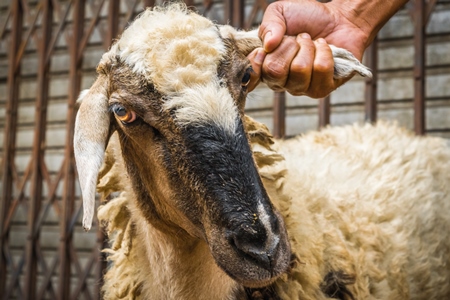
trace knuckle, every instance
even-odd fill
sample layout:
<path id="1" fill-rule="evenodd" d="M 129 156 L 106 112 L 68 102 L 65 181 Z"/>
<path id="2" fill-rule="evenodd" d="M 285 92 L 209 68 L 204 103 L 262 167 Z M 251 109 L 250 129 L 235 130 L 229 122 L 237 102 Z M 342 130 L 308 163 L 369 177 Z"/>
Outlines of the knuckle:
<path id="1" fill-rule="evenodd" d="M 324 73 L 333 73 L 334 71 L 334 63 L 332 60 L 324 59 L 319 59 L 321 60 L 317 60 L 314 64 L 314 70 L 315 72 Z"/>
<path id="2" fill-rule="evenodd" d="M 304 61 L 294 61 L 291 65 L 291 72 L 292 74 L 301 76 L 302 75 L 306 75 L 310 73 L 312 68 L 311 65 Z"/>
<path id="3" fill-rule="evenodd" d="M 263 72 L 267 78 L 273 79 L 277 79 L 281 77 L 285 77 L 287 73 L 288 67 L 287 69 L 287 65 L 284 61 L 280 60 L 278 61 L 272 60 L 267 62 L 263 68 Z"/>

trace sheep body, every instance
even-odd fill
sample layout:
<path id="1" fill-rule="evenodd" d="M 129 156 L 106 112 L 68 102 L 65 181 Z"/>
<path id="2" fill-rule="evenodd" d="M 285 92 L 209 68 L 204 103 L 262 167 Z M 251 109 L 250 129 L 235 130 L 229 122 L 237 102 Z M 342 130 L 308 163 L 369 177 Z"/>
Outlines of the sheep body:
<path id="1" fill-rule="evenodd" d="M 245 117 L 244 111 L 248 80 L 252 69 L 246 55 L 262 44 L 256 32 L 239 32 L 229 26 L 221 26 L 187 10 L 182 4 L 145 11 L 103 56 L 97 69 L 98 77 L 88 92 L 82 94 L 75 126 L 74 149 L 84 206 L 83 228 L 90 229 L 94 210 L 96 182 L 105 199 L 113 192 L 122 193 L 99 209 L 98 217 L 106 225 L 112 244 L 107 251 L 112 264 L 105 275 L 104 298 L 209 300 L 214 299 L 406 299 L 450 299 L 448 270 L 449 230 L 449 151 L 440 139 L 416 137 L 394 126 L 380 123 L 376 127 L 368 125 L 328 129 L 289 141 L 274 141 L 264 126 Z M 367 77 L 371 73 L 346 50 L 331 47 L 335 65 L 334 75 L 337 80 L 355 72 Z M 110 140 L 105 161 L 103 155 Z"/>
<path id="2" fill-rule="evenodd" d="M 428 137 L 419 137 L 394 125 L 381 122 L 374 126 L 368 124 L 329 128 L 285 141 L 274 141 L 264 126 L 247 118 L 246 124 L 261 177 L 273 203 L 281 212 L 284 218 L 295 260 L 289 273 L 278 279 L 271 287 L 281 299 L 329 299 L 334 293 L 336 298 L 347 299 L 350 293 L 357 299 L 443 299 L 450 296 L 449 218 L 450 204 L 450 151 L 443 139 Z M 146 227 L 133 224 L 141 218 L 130 217 L 139 212 L 134 207 L 132 193 L 125 192 L 99 209 L 99 219 L 109 224 L 108 233 L 119 232 L 110 251 L 113 265 L 106 275 L 104 290 L 106 299 L 123 298 L 160 299 L 150 287 L 158 286 L 175 299 L 178 291 L 168 292 L 172 286 L 162 263 L 143 267 L 148 261 L 142 253 L 147 253 L 141 241 L 143 234 L 135 229 Z M 98 188 L 106 196 L 112 190 L 126 190 L 127 182 L 123 179 L 120 152 L 112 139 L 110 150 Z M 206 276 L 216 282 L 201 282 L 206 278 L 192 274 L 192 291 L 198 291 L 193 285 L 204 285 L 205 294 L 188 296 L 184 299 L 213 299 L 231 299 L 238 288 L 225 276 Z M 165 243 L 147 231 L 147 238 L 153 237 L 156 246 L 161 247 Z M 206 269 L 221 274 L 217 266 L 205 265 Z M 206 247 L 203 262 L 210 262 Z M 324 278 L 330 278 L 329 286 L 325 286 Z M 208 288 L 219 293 L 208 295 Z"/>

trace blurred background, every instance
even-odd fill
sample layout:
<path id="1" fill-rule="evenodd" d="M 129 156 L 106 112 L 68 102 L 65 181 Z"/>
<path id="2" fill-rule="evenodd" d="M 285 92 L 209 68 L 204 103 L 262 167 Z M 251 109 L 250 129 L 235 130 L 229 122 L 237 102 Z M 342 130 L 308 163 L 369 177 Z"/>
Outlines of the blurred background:
<path id="1" fill-rule="evenodd" d="M 0 0 L 0 280 L 0 299 L 98 299 L 102 273 L 106 267 L 105 255 L 101 251 L 106 240 L 97 223 L 89 233 L 84 233 L 80 225 L 81 209 L 80 194 L 73 155 L 73 127 L 77 108 L 76 101 L 80 90 L 90 87 L 96 77 L 95 68 L 101 56 L 110 46 L 113 39 L 146 7 L 162 4 L 154 0 Z M 329 96 L 320 100 L 273 92 L 261 84 L 247 99 L 246 112 L 257 120 L 264 122 L 277 137 L 289 137 L 325 126 L 349 124 L 356 122 L 374 122 L 378 119 L 393 120 L 420 135 L 426 134 L 450 138 L 450 0 L 412 0 L 389 21 L 366 52 L 364 63 L 372 69 L 374 76 L 370 81 L 357 76 Z M 268 4 L 273 1 L 259 0 L 191 0 L 185 2 L 195 10 L 220 24 L 227 23 L 239 28 L 246 29 L 257 27 Z"/>

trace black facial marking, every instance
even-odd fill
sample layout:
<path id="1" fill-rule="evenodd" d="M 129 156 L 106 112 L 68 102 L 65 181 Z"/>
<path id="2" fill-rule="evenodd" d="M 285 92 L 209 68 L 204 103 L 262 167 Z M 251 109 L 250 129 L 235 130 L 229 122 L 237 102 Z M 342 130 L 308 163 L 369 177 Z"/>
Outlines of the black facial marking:
<path id="1" fill-rule="evenodd" d="M 353 300 L 355 299 L 352 294 L 345 286 L 350 285 L 355 283 L 355 276 L 347 274 L 340 270 L 338 271 L 331 271 L 325 276 L 323 281 L 321 285 L 321 289 L 323 293 L 329 297 L 334 299 L 347 300 Z"/>
<path id="2" fill-rule="evenodd" d="M 256 168 L 246 134 L 243 127 L 242 120 L 238 117 L 236 133 L 230 133 L 217 126 L 211 125 L 186 127 L 182 133 L 185 152 L 181 162 L 184 166 L 181 170 L 189 169 L 189 173 L 192 177 L 189 186 L 198 186 L 209 215 L 217 221 L 217 225 L 234 230 L 239 230 L 243 224 L 255 224 L 258 228 L 258 234 L 252 235 L 251 239 L 258 239 L 262 241 L 266 239 L 266 232 L 259 220 L 254 221 L 258 203 L 261 202 L 266 212 L 273 210 Z M 279 228 L 275 218 L 271 218 L 272 228 L 278 234 Z"/>

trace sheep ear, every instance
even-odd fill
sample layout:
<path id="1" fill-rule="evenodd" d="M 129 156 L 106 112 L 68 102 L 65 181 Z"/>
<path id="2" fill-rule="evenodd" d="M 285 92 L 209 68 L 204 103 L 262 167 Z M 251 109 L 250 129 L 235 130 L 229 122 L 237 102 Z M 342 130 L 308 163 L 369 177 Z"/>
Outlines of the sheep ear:
<path id="1" fill-rule="evenodd" d="M 335 65 L 334 78 L 338 79 L 350 77 L 354 72 L 358 73 L 362 76 L 371 78 L 372 74 L 369 69 L 358 61 L 353 55 L 353 54 L 346 50 L 332 45 L 329 45 L 332 51 Z M 241 52 L 246 56 L 256 48 L 262 47 L 262 42 L 258 35 L 258 29 L 247 31 L 239 31 L 228 25 L 220 26 L 220 32 L 222 37 L 234 39 L 239 50 Z"/>
<path id="2" fill-rule="evenodd" d="M 220 26 L 220 32 L 223 38 L 229 38 L 234 39 L 239 50 L 242 53 L 246 56 L 255 49 L 262 46 L 262 42 L 258 35 L 258 29 L 253 30 L 249 31 L 239 31 L 228 25 L 223 25 L 225 26 Z"/>
<path id="3" fill-rule="evenodd" d="M 110 116 L 108 110 L 108 100 L 106 90 L 107 84 L 105 76 L 100 76 L 89 90 L 81 92 L 79 100 L 81 103 L 75 122 L 74 143 L 74 151 L 81 189 L 84 213 L 83 218 L 83 227 L 86 231 L 91 228 L 95 207 L 95 197 L 98 172 L 103 162 L 106 145 L 110 134 Z"/>

